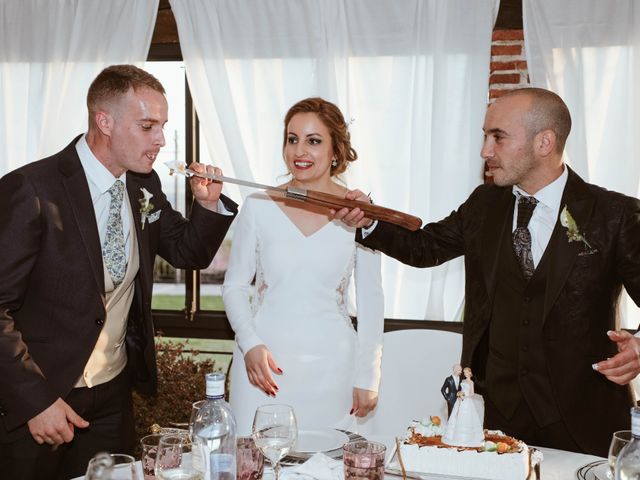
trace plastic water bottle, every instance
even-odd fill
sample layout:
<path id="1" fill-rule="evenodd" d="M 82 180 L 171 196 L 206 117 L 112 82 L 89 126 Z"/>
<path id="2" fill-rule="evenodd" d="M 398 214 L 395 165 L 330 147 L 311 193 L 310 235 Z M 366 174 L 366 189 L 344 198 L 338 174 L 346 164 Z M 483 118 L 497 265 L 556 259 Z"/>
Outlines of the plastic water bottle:
<path id="1" fill-rule="evenodd" d="M 236 480 L 236 423 L 228 403 L 224 400 L 225 386 L 225 377 L 223 373 L 216 372 L 205 375 L 206 387 L 206 401 L 200 408 L 193 425 L 194 438 L 201 446 L 204 458 L 205 467 L 209 480 Z"/>
<path id="2" fill-rule="evenodd" d="M 640 408 L 634 406 L 631 410 L 631 426 L 632 436 L 631 441 L 622 448 L 616 460 L 615 467 L 615 480 L 640 480 Z"/>

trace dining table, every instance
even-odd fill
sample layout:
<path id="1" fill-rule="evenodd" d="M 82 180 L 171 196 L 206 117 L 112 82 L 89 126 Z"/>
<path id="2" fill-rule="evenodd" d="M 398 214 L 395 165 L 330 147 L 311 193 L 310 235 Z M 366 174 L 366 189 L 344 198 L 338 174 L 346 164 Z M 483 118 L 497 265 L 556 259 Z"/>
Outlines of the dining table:
<path id="1" fill-rule="evenodd" d="M 543 447 L 535 447 L 544 455 L 540 467 L 540 480 L 605 480 L 604 473 L 607 467 L 607 458 Z M 395 438 L 382 435 L 366 435 L 367 439 L 385 444 L 387 448 L 387 462 L 395 451 Z M 281 480 L 313 480 L 313 477 L 295 473 L 295 467 L 285 465 L 280 476 Z M 420 476 L 420 480 L 461 480 L 457 477 L 431 476 L 426 474 Z M 274 480 L 271 468 L 264 468 L 263 480 Z M 140 461 L 136 461 L 136 466 L 138 473 L 138 480 L 144 480 Z M 398 476 L 394 474 L 385 474 L 385 480 L 398 480 Z M 72 480 L 84 480 L 84 475 Z"/>

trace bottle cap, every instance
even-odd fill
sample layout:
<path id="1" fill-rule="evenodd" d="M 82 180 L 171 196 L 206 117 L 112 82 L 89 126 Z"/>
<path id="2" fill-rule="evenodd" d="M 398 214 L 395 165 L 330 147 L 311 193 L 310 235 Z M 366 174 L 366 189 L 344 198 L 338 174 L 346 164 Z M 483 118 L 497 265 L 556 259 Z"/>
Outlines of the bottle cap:
<path id="1" fill-rule="evenodd" d="M 206 396 L 209 398 L 219 398 L 224 397 L 225 389 L 225 374 L 218 372 L 210 373 L 205 375 L 206 391 Z"/>

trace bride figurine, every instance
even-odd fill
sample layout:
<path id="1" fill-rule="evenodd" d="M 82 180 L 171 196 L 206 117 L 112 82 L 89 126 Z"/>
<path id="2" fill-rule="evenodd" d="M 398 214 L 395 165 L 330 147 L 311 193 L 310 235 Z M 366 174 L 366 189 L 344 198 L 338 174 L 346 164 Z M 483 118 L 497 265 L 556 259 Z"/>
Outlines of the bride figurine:
<path id="1" fill-rule="evenodd" d="M 466 367 L 463 371 L 464 378 L 461 382 L 461 389 L 448 421 L 445 433 L 442 438 L 443 443 L 453 446 L 468 447 L 480 447 L 484 439 L 483 425 L 484 411 L 484 402 L 483 397 L 474 393 L 474 382 L 471 380 L 472 374 L 470 367 Z"/>

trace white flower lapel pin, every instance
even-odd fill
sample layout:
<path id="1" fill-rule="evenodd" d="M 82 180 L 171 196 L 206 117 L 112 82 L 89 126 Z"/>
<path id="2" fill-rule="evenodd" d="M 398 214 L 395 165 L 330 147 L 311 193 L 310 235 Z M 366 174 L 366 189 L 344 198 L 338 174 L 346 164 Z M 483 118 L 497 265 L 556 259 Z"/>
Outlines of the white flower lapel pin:
<path id="1" fill-rule="evenodd" d="M 567 229 L 567 236 L 569 242 L 579 241 L 583 243 L 585 247 L 591 249 L 590 245 L 586 239 L 583 233 L 581 233 L 579 229 L 577 224 L 569 211 L 566 205 L 565 205 L 560 215 L 560 221 L 561 225 Z"/>
<path id="2" fill-rule="evenodd" d="M 142 191 L 143 197 L 139 199 L 140 205 L 141 223 L 141 227 L 144 231 L 145 224 L 146 222 L 151 223 L 155 222 L 159 218 L 161 211 L 157 211 L 152 213 L 154 206 L 150 201 L 153 196 L 146 188 L 139 189 Z"/>

